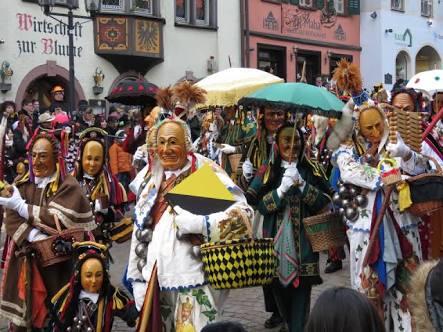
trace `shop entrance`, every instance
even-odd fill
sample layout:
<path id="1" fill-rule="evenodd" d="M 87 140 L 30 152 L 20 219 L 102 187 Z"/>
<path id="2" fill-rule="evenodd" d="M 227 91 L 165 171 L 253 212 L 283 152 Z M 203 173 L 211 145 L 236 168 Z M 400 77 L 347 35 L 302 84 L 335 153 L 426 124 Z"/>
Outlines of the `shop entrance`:
<path id="1" fill-rule="evenodd" d="M 35 99 L 39 101 L 41 110 L 45 110 L 49 108 L 52 102 L 51 97 L 50 90 L 56 85 L 61 85 L 64 89 L 65 102 L 67 103 L 68 97 L 68 90 L 67 81 L 62 77 L 57 76 L 53 77 L 42 76 L 36 79 L 29 84 L 25 94 L 25 98 L 31 99 Z"/>
<path id="2" fill-rule="evenodd" d="M 270 45 L 262 45 L 258 44 L 258 51 L 257 68 L 271 73 L 277 76 L 283 78 L 286 82 L 286 48 Z"/>
<path id="3" fill-rule="evenodd" d="M 436 69 L 441 69 L 441 59 L 439 55 L 435 49 L 429 46 L 424 46 L 426 47 L 421 48 L 419 52 L 417 53 L 416 58 L 416 73 L 421 73 L 419 72 Z"/>
<path id="4" fill-rule="evenodd" d="M 299 82 L 302 78 L 302 74 L 304 63 L 305 65 L 305 72 L 306 80 L 308 84 L 315 84 L 315 79 L 317 76 L 321 76 L 321 52 L 312 51 L 298 50 L 296 60 L 296 77 Z"/>

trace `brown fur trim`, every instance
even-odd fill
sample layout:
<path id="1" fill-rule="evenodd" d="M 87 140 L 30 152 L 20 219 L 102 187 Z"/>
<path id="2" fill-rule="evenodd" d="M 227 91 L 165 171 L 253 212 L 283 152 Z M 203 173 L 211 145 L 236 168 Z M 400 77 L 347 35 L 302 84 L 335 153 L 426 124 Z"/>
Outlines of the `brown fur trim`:
<path id="1" fill-rule="evenodd" d="M 169 85 L 168 87 L 158 89 L 158 90 L 155 97 L 156 100 L 158 105 L 164 109 L 168 110 L 172 110 L 174 107 L 174 105 L 172 101 L 172 97 L 173 93 L 172 89 Z"/>
<path id="2" fill-rule="evenodd" d="M 348 91 L 354 94 L 362 92 L 362 81 L 361 74 L 360 70 L 356 64 L 348 62 L 346 59 L 341 59 L 338 63 L 338 67 L 334 71 L 333 78 L 337 83 L 337 85 L 341 90 Z"/>
<path id="3" fill-rule="evenodd" d="M 206 90 L 196 86 L 187 81 L 184 81 L 177 84 L 172 88 L 173 94 L 172 100 L 174 104 L 179 103 L 184 106 L 191 107 L 196 104 L 203 104 L 206 100 Z"/>
<path id="4" fill-rule="evenodd" d="M 437 265 L 438 260 L 424 262 L 420 265 L 411 278 L 408 297 L 409 303 L 409 308 L 413 319 L 415 323 L 416 332 L 431 332 L 435 331 L 430 320 L 426 302 L 425 297 L 425 290 L 427 278 L 431 270 Z"/>

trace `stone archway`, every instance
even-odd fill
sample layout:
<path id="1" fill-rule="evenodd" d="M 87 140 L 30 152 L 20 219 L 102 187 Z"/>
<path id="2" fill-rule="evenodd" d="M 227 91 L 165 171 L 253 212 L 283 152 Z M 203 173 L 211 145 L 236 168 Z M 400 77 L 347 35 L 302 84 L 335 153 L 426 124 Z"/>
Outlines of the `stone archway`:
<path id="1" fill-rule="evenodd" d="M 409 55 L 406 51 L 402 50 L 397 54 L 396 61 L 396 74 L 395 81 L 399 80 L 400 79 L 407 80 L 412 76 L 411 63 L 411 59 Z"/>
<path id="2" fill-rule="evenodd" d="M 57 83 L 61 83 L 65 88 L 69 80 L 69 71 L 63 67 L 59 66 L 55 61 L 47 61 L 46 64 L 41 65 L 36 67 L 29 72 L 22 80 L 17 90 L 15 101 L 19 109 L 24 98 L 29 97 L 28 89 L 34 82 L 38 80 L 47 78 L 49 82 Z M 86 97 L 82 88 L 79 81 L 76 78 L 75 83 L 75 105 L 77 105 L 78 101 L 86 98 Z"/>
<path id="3" fill-rule="evenodd" d="M 438 53 L 433 47 L 429 46 L 423 46 L 419 51 L 416 56 L 416 73 L 418 73 L 424 71 L 436 69 L 440 69 L 441 67 L 441 59 Z"/>

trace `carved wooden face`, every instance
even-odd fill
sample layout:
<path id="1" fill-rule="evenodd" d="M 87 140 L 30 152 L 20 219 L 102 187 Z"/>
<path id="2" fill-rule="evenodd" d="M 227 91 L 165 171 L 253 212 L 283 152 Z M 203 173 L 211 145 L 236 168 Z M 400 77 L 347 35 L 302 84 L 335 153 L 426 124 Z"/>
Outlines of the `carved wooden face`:
<path id="1" fill-rule="evenodd" d="M 91 293 L 99 293 L 103 285 L 104 276 L 105 270 L 104 272 L 103 266 L 99 259 L 95 258 L 90 258 L 85 261 L 82 266 L 80 271 L 81 275 L 81 285 L 84 290 Z"/>
<path id="2" fill-rule="evenodd" d="M 165 170 L 177 170 L 181 168 L 186 164 L 187 158 L 187 152 L 185 140 L 185 133 L 183 128 L 178 124 L 173 122 L 169 122 L 164 124 L 159 128 L 157 136 L 157 153 L 160 159 L 161 164 Z"/>
<path id="3" fill-rule="evenodd" d="M 46 177 L 50 176 L 54 174 L 56 170 L 56 160 L 53 147 L 51 143 L 48 139 L 44 138 L 39 138 L 34 144 L 32 148 L 31 154 L 32 158 L 32 168 L 33 172 L 36 177 Z"/>
<path id="4" fill-rule="evenodd" d="M 102 145 L 96 141 L 90 141 L 85 144 L 83 151 L 82 158 L 82 166 L 83 172 L 91 176 L 95 177 L 102 169 L 104 161 L 104 153 Z"/>
<path id="5" fill-rule="evenodd" d="M 376 144 L 380 142 L 383 136 L 384 130 L 385 129 L 383 116 L 380 113 L 376 108 L 371 108 L 366 110 L 365 110 L 360 114 L 359 119 L 359 124 L 361 133 L 364 138 L 369 142 L 373 144 Z"/>
<path id="6" fill-rule="evenodd" d="M 412 97 L 407 93 L 399 93 L 394 97 L 392 101 L 392 105 L 397 108 L 402 109 L 405 111 L 416 111 L 415 109 L 415 105 Z"/>
<path id="7" fill-rule="evenodd" d="M 269 109 L 266 108 L 264 112 L 264 119 L 265 127 L 269 135 L 270 134 L 275 134 L 278 130 L 284 123 L 285 119 L 285 113 L 283 110 Z"/>
<path id="8" fill-rule="evenodd" d="M 279 133 L 277 142 L 280 155 L 283 160 L 288 161 L 295 162 L 297 159 L 300 152 L 301 146 L 301 142 L 299 134 L 296 129 L 290 127 L 286 127 Z"/>

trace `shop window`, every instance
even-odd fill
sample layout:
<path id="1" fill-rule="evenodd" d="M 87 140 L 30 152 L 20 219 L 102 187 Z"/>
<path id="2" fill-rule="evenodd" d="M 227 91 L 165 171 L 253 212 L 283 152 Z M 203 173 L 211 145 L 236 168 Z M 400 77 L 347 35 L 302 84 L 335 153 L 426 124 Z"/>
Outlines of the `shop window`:
<path id="1" fill-rule="evenodd" d="M 286 79 L 286 49 L 282 47 L 273 46 L 269 45 L 258 45 L 257 62 L 257 68 L 268 72 L 279 77 Z"/>
<path id="2" fill-rule="evenodd" d="M 421 0 L 421 15 L 425 17 L 430 17 L 432 16 L 433 8 L 433 0 Z"/>
<path id="3" fill-rule="evenodd" d="M 181 24 L 193 26 L 211 27 L 214 28 L 216 27 L 216 19 L 217 9 L 216 11 L 217 4 L 216 0 L 175 0 L 175 20 L 176 24 L 180 25 Z"/>
<path id="4" fill-rule="evenodd" d="M 334 7 L 336 11 L 337 15 L 338 14 L 344 15 L 345 13 L 345 0 L 334 0 Z"/>
<path id="5" fill-rule="evenodd" d="M 400 11 L 404 11 L 404 0 L 391 0 L 391 9 L 393 10 Z"/>

